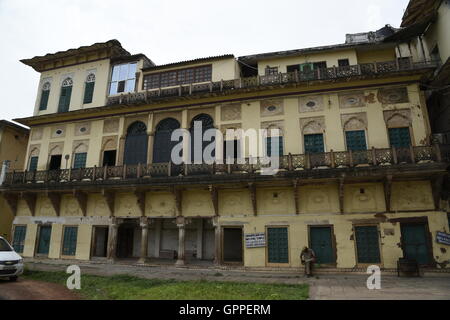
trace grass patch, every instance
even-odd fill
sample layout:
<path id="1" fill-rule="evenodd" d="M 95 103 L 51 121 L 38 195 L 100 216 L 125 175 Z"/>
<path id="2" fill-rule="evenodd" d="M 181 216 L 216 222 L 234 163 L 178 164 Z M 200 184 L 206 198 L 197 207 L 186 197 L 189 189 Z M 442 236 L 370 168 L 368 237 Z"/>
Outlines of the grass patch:
<path id="1" fill-rule="evenodd" d="M 85 299 L 94 300 L 182 300 L 186 299 L 191 300 L 304 300 L 308 298 L 309 289 L 307 285 L 267 284 L 208 281 L 184 281 L 153 279 L 146 279 L 125 275 L 119 275 L 108 277 L 83 274 L 81 278 L 81 290 L 77 292 Z M 65 285 L 69 275 L 64 272 L 50 272 L 26 270 L 23 277 L 27 279 L 56 283 Z"/>

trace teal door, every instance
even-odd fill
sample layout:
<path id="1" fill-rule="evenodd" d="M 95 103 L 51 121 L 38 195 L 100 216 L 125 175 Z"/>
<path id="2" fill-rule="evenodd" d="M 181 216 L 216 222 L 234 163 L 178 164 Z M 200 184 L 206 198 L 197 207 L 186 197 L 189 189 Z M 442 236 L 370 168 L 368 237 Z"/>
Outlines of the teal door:
<path id="1" fill-rule="evenodd" d="M 359 130 L 357 131 L 346 131 L 346 136 L 347 150 L 356 151 L 358 151 L 367 150 L 366 139 L 364 130 Z"/>
<path id="2" fill-rule="evenodd" d="M 410 147 L 411 143 L 409 128 L 405 127 L 407 128 L 390 128 L 389 131 L 389 137 L 391 147 L 402 148 Z"/>
<path id="3" fill-rule="evenodd" d="M 335 262 L 333 250 L 332 238 L 331 231 L 331 227 L 310 227 L 310 247 L 315 251 L 316 259 L 317 263 L 326 264 L 333 263 Z"/>
<path id="4" fill-rule="evenodd" d="M 65 227 L 64 231 L 63 246 L 62 254 L 66 256 L 75 256 L 76 252 L 77 242 L 77 235 L 78 227 Z"/>
<path id="5" fill-rule="evenodd" d="M 288 244 L 288 232 L 287 228 L 281 227 L 279 228 L 268 228 L 267 231 L 268 240 L 267 238 L 268 248 L 268 263 L 289 263 Z"/>
<path id="6" fill-rule="evenodd" d="M 309 135 L 304 135 L 305 153 L 320 153 L 324 152 L 324 147 L 323 134 L 307 134 Z"/>
<path id="7" fill-rule="evenodd" d="M 379 263 L 382 261 L 380 260 L 379 243 L 378 230 L 376 226 L 359 226 L 355 228 L 356 242 L 358 263 Z"/>
<path id="8" fill-rule="evenodd" d="M 14 229 L 13 247 L 16 252 L 19 253 L 23 253 L 25 239 L 26 233 L 26 226 L 16 226 Z"/>
<path id="9" fill-rule="evenodd" d="M 430 262 L 429 257 L 429 250 L 428 243 L 426 235 L 426 224 L 401 224 L 402 246 L 404 257 L 408 259 L 412 259 L 417 261 L 421 265 L 425 265 Z"/>
<path id="10" fill-rule="evenodd" d="M 40 228 L 39 239 L 38 243 L 37 254 L 48 254 L 49 252 L 50 241 L 51 235 L 51 226 L 41 226 Z"/>

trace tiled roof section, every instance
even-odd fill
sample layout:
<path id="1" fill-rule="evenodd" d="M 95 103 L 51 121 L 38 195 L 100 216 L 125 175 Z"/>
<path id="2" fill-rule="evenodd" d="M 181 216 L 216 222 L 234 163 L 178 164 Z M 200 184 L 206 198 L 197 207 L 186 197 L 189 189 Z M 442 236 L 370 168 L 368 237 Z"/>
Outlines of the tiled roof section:
<path id="1" fill-rule="evenodd" d="M 131 55 L 128 51 L 123 48 L 121 44 L 118 40 L 113 39 L 106 42 L 101 42 L 97 43 L 87 46 L 82 46 L 78 48 L 74 48 L 54 53 L 50 53 L 43 56 L 36 56 L 30 59 L 25 59 L 19 60 L 23 63 L 34 68 L 37 71 L 41 71 L 40 66 L 44 63 L 54 60 L 58 59 L 67 58 L 81 54 L 88 53 L 93 51 L 97 51 L 103 49 L 110 49 L 110 58 L 116 57 L 127 56 Z"/>
<path id="2" fill-rule="evenodd" d="M 30 132 L 29 128 L 23 126 L 7 120 L 0 120 L 0 127 L 9 127 L 20 131 L 26 134 Z"/>
<path id="3" fill-rule="evenodd" d="M 152 67 L 143 68 L 143 71 L 149 71 L 158 70 L 166 68 L 175 67 L 197 63 L 207 62 L 226 59 L 234 58 L 235 56 L 232 54 L 224 54 L 226 55 L 213 56 L 188 60 L 160 65 L 150 66 Z"/>
<path id="4" fill-rule="evenodd" d="M 431 14 L 435 9 L 437 5 L 442 1 L 439 0 L 410 0 L 408 5 L 403 16 L 402 21 L 401 27 L 407 27 L 418 22 L 421 22 L 423 18 L 425 18 Z"/>
<path id="5" fill-rule="evenodd" d="M 122 63 L 136 61 L 142 59 L 144 60 L 143 68 L 147 68 L 150 67 L 155 66 L 155 63 L 145 55 L 141 53 L 140 54 L 136 54 L 128 56 L 123 56 L 115 58 L 112 58 L 111 61 L 113 63 Z"/>

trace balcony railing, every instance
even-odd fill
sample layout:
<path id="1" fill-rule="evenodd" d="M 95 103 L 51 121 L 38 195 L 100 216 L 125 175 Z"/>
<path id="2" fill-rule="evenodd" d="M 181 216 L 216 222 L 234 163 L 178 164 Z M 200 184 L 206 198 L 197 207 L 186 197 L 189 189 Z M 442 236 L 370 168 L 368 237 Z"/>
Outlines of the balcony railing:
<path id="1" fill-rule="evenodd" d="M 90 181 L 107 182 L 105 181 L 146 179 L 203 175 L 260 174 L 263 168 L 268 168 L 270 164 L 265 164 L 262 158 L 245 158 L 243 163 L 225 164 L 214 163 L 210 165 L 206 164 L 186 164 L 176 165 L 172 163 L 161 163 L 115 166 L 95 167 L 76 169 L 48 170 L 43 171 L 7 172 L 3 186 L 45 183 L 64 183 Z M 279 166 L 280 172 L 290 172 L 303 170 L 351 168 L 362 166 L 379 166 L 413 164 L 421 165 L 434 162 L 450 162 L 450 145 L 434 145 L 432 146 L 422 146 L 403 148 L 395 148 L 373 149 L 361 151 L 352 151 L 330 152 L 296 155 L 290 154 L 279 158 Z"/>
<path id="2" fill-rule="evenodd" d="M 437 66 L 436 62 L 430 61 L 414 62 L 410 59 L 403 59 L 393 61 L 369 63 L 340 67 L 334 67 L 303 72 L 299 71 L 287 73 L 280 73 L 272 75 L 248 77 L 231 80 L 224 80 L 216 82 L 212 82 L 196 84 L 183 85 L 167 88 L 150 89 L 134 93 L 130 93 L 109 97 L 106 105 L 133 104 L 147 103 L 158 98 L 166 98 L 208 93 L 222 92 L 239 89 L 245 89 L 268 86 L 292 84 L 311 81 L 332 80 L 360 76 L 368 76 L 386 74 L 407 71 L 420 70 L 426 68 L 433 68 Z"/>

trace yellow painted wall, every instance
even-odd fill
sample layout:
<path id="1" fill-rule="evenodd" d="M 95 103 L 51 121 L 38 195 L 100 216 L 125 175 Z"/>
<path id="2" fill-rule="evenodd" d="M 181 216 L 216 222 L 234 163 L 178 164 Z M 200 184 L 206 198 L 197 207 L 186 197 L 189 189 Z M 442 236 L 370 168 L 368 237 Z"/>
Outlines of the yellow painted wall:
<path id="1" fill-rule="evenodd" d="M 0 235 L 9 241 L 11 240 L 12 234 L 11 235 L 12 229 L 12 223 L 14 219 L 13 213 L 12 213 L 3 196 L 0 196 Z"/>
<path id="2" fill-rule="evenodd" d="M 27 224 L 26 236 L 25 240 L 23 256 L 26 257 L 33 257 L 34 255 L 35 250 L 35 246 L 37 242 L 37 237 L 38 225 L 33 223 L 28 223 L 30 224 Z"/>
<path id="3" fill-rule="evenodd" d="M 360 64 L 377 62 L 381 62 L 394 61 L 396 58 L 396 56 L 394 48 L 387 48 L 389 49 L 375 50 L 369 50 L 365 51 L 359 50 L 357 54 L 358 63 Z"/>
<path id="4" fill-rule="evenodd" d="M 92 225 L 82 224 L 78 226 L 78 230 L 76 255 L 76 257 L 75 258 L 79 260 L 89 260 L 90 258 L 91 239 L 92 233 Z"/>
<path id="5" fill-rule="evenodd" d="M 53 223 L 52 226 L 52 231 L 51 235 L 49 253 L 48 257 L 51 258 L 56 259 L 60 258 L 62 250 L 63 229 L 63 225 L 61 224 L 57 224 Z"/>
<path id="6" fill-rule="evenodd" d="M 10 170 L 20 170 L 23 168 L 25 160 L 25 154 L 28 143 L 28 134 L 25 134 L 22 132 L 9 127 L 4 126 L 0 128 L 0 164 L 6 160 L 10 160 Z"/>
<path id="7" fill-rule="evenodd" d="M 441 59 L 444 64 L 450 56 L 450 41 L 448 33 L 450 29 L 450 5 L 444 1 L 443 1 L 439 8 L 437 21 L 428 29 L 424 37 L 428 52 L 432 51 L 436 44 L 438 45 Z"/>

